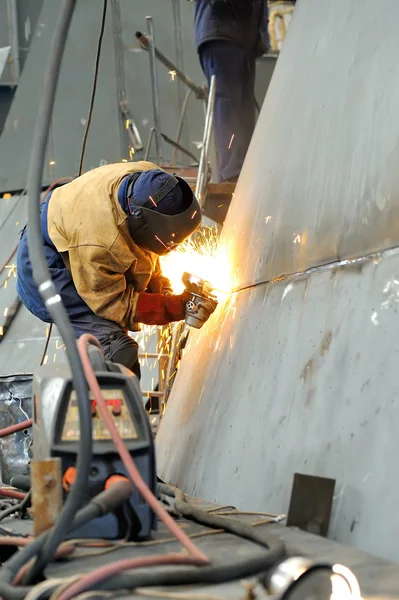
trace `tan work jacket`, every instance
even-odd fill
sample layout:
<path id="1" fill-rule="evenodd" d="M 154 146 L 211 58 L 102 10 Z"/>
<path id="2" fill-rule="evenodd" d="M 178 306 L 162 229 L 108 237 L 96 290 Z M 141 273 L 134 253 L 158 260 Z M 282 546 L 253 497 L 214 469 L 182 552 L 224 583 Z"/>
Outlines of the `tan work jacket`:
<path id="1" fill-rule="evenodd" d="M 137 246 L 129 235 L 127 217 L 118 200 L 118 188 L 124 177 L 133 172 L 160 168 L 153 163 L 143 161 L 134 163 L 121 163 L 111 164 L 91 170 L 68 184 L 54 190 L 48 207 L 48 233 L 58 251 L 62 253 L 67 267 L 70 271 L 78 293 L 96 315 L 114 321 L 123 327 L 133 331 L 139 329 L 134 317 L 139 292 L 148 289 L 153 292 L 162 292 L 162 288 L 170 283 L 162 276 L 158 256 Z"/>

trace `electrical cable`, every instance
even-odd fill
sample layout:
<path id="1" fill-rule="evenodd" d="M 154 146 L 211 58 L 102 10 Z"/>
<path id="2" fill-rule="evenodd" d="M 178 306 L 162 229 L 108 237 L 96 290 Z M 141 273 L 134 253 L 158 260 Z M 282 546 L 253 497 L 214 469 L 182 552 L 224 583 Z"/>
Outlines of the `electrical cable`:
<path id="1" fill-rule="evenodd" d="M 254 544 L 249 544 L 244 553 L 237 552 L 229 555 L 228 561 L 222 559 L 216 564 L 208 566 L 194 567 L 187 565 L 183 567 L 179 567 L 164 569 L 152 569 L 117 573 L 110 578 L 95 585 L 97 590 L 135 590 L 140 587 L 178 585 L 211 584 L 222 583 L 258 575 L 276 563 L 269 562 L 270 554 L 266 549 Z M 98 574 L 101 579 L 100 568 Z"/>
<path id="2" fill-rule="evenodd" d="M 16 512 L 23 512 L 26 507 L 29 503 L 31 499 L 31 491 L 29 491 L 25 496 L 25 497 L 21 502 L 6 509 L 0 512 L 0 521 L 1 521 L 5 518 Z"/>
<path id="3" fill-rule="evenodd" d="M 103 37 L 105 26 L 106 15 L 107 7 L 107 0 L 104 0 L 102 17 L 98 42 L 95 62 L 95 66 L 92 90 L 90 103 L 87 123 L 83 141 L 80 163 L 79 168 L 79 176 L 82 175 L 83 169 L 84 160 L 88 136 L 91 124 L 97 87 L 98 76 L 99 70 L 99 66 L 102 44 Z"/>
<path id="4" fill-rule="evenodd" d="M 225 531 L 254 542 L 267 548 L 270 554 L 269 561 L 274 562 L 279 559 L 284 555 L 284 545 L 277 537 L 263 534 L 255 530 L 249 525 L 237 519 L 233 519 L 204 511 L 198 508 L 186 501 L 184 493 L 177 488 L 163 483 L 158 483 L 158 488 L 161 493 L 175 498 L 175 509 L 184 517 L 211 528 L 220 529 L 224 529 Z"/>
<path id="5" fill-rule="evenodd" d="M 259 573 L 279 562 L 285 557 L 285 547 L 283 542 L 275 536 L 267 533 L 255 531 L 252 526 L 237 520 L 217 515 L 201 510 L 189 503 L 181 490 L 165 484 L 158 484 L 160 492 L 178 499 L 176 500 L 176 510 L 186 518 L 212 528 L 215 532 L 222 530 L 253 542 L 263 547 L 267 551 L 260 554 L 252 555 L 238 556 L 225 565 L 204 566 L 200 569 L 193 569 L 160 571 L 145 573 L 123 573 L 114 569 L 112 580 L 104 581 L 99 569 L 94 582 L 92 578 L 91 584 L 96 585 L 96 589 L 114 590 L 119 589 L 135 589 L 139 586 L 172 585 L 218 583 L 238 579 Z M 59 596 L 65 600 L 71 596 Z M 118 561 L 120 566 L 124 568 L 122 561 Z"/>
<path id="6" fill-rule="evenodd" d="M 101 567 L 93 571 L 68 587 L 62 594 L 60 594 L 58 600 L 69 600 L 76 597 L 77 594 L 89 590 L 103 580 L 114 576 L 125 570 L 136 568 L 141 568 L 150 566 L 165 565 L 195 565 L 200 566 L 204 565 L 203 560 L 182 554 L 174 554 L 170 553 L 165 555 L 158 555 L 129 559 L 123 559 Z"/>
<path id="7" fill-rule="evenodd" d="M 37 577 L 52 558 L 56 549 L 68 530 L 69 526 L 82 503 L 87 491 L 91 458 L 92 428 L 90 406 L 87 386 L 82 366 L 76 346 L 74 334 L 64 307 L 53 283 L 45 258 L 41 231 L 40 216 L 38 208 L 40 202 L 41 184 L 48 136 L 61 62 L 65 47 L 68 32 L 75 5 L 77 0 L 63 0 L 59 16 L 54 29 L 43 86 L 43 91 L 34 133 L 28 176 L 28 210 L 29 254 L 31 260 L 34 280 L 66 346 L 66 350 L 72 373 L 78 401 L 80 435 L 77 462 L 77 471 L 75 483 L 68 496 L 58 520 L 35 548 L 39 554 L 30 572 L 29 581 Z M 0 571 L 0 582 L 10 582 L 15 574 L 8 568 L 8 560 Z M 24 552 L 36 543 L 32 544 L 19 553 L 25 563 Z"/>
<path id="8" fill-rule="evenodd" d="M 52 333 L 53 327 L 53 323 L 50 323 L 49 326 L 45 344 L 44 347 L 40 362 L 40 366 L 42 366 L 43 365 L 47 355 L 49 344 L 51 340 Z"/>

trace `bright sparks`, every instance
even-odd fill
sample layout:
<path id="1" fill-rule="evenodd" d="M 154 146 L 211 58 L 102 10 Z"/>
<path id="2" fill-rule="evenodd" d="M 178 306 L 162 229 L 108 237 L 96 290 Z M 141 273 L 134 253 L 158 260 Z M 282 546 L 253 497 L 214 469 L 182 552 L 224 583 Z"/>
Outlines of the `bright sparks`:
<path id="1" fill-rule="evenodd" d="M 174 81 L 176 77 L 177 73 L 176 70 L 170 70 L 171 71 L 168 71 L 169 76 L 170 74 L 170 81 Z"/>
<path id="2" fill-rule="evenodd" d="M 16 273 L 17 265 L 13 263 L 14 264 L 8 265 L 4 265 L 6 266 L 4 267 L 9 269 L 7 277 L 9 278 L 12 276 L 14 276 L 16 279 Z"/>
<path id="3" fill-rule="evenodd" d="M 156 235 L 154 235 L 154 236 L 157 240 L 158 241 L 168 250 L 169 250 L 168 246 L 164 244 L 164 242 Z"/>
<path id="4" fill-rule="evenodd" d="M 233 133 L 230 140 L 228 147 L 228 149 L 230 149 L 232 145 L 235 135 L 234 133 Z"/>
<path id="5" fill-rule="evenodd" d="M 215 289 L 215 293 L 219 301 L 227 297 L 233 288 L 233 284 L 230 272 L 230 263 L 227 248 L 219 244 L 219 237 L 216 228 L 205 227 L 199 230 L 195 240 L 189 239 L 182 243 L 173 251 L 167 255 L 160 257 L 161 265 L 164 276 L 170 279 L 174 293 L 180 294 L 185 290 L 182 281 L 183 272 L 188 272 L 209 282 Z"/>
<path id="6" fill-rule="evenodd" d="M 301 237 L 298 233 L 297 236 L 296 234 L 293 240 L 293 243 L 297 244 L 298 242 L 300 245 L 301 241 Z"/>

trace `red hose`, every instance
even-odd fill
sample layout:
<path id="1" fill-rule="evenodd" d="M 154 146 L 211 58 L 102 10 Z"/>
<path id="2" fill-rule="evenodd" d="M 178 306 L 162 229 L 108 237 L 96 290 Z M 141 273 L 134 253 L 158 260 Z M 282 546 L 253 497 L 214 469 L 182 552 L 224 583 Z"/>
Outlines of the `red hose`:
<path id="1" fill-rule="evenodd" d="M 54 559 L 58 559 L 67 557 L 75 551 L 76 547 L 74 544 L 65 543 L 59 546 L 55 554 Z M 35 559 L 35 557 L 32 558 L 20 568 L 13 581 L 13 585 L 17 585 L 21 584 L 25 575 L 30 569 Z M 29 543 L 31 542 L 33 538 L 29 538 Z M 2 539 L 0 536 L 0 541 Z"/>
<path id="2" fill-rule="evenodd" d="M 25 429 L 30 428 L 32 425 L 32 419 L 30 419 L 10 426 L 0 430 L 0 438 L 1 438 L 19 431 Z"/>
<path id="3" fill-rule="evenodd" d="M 0 487 L 0 496 L 11 498 L 15 499 L 22 500 L 25 498 L 26 494 L 15 490 L 10 488 L 4 488 Z"/>
<path id="4" fill-rule="evenodd" d="M 58 600 L 68 600 L 74 597 L 78 594 L 92 588 L 100 582 L 125 570 L 150 566 L 163 565 L 188 564 L 190 565 L 195 564 L 199 566 L 204 564 L 202 560 L 179 554 L 168 554 L 166 555 L 154 556 L 131 559 L 123 559 L 99 568 L 72 584 L 59 595 Z"/>
<path id="5" fill-rule="evenodd" d="M 27 537 L 7 536 L 0 536 L 0 546 L 14 546 L 23 547 L 28 545 L 35 539 L 31 536 Z"/>
<path id="6" fill-rule="evenodd" d="M 87 350 L 87 343 L 92 342 L 99 346 L 98 340 L 93 336 L 89 334 L 84 334 L 78 341 L 78 347 L 88 384 L 95 398 L 98 409 L 111 435 L 114 444 L 133 483 L 143 497 L 169 530 L 191 555 L 196 560 L 195 564 L 209 564 L 209 559 L 197 547 L 167 512 L 158 501 L 142 478 L 135 464 L 120 435 L 108 410 L 95 374 L 92 368 Z"/>

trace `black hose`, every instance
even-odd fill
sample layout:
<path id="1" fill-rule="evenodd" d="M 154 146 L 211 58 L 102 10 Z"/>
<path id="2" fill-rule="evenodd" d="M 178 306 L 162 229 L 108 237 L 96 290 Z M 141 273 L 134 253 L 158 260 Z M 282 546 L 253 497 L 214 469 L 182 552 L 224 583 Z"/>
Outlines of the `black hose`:
<path id="1" fill-rule="evenodd" d="M 108 590 L 133 589 L 138 587 L 172 585 L 221 583 L 255 575 L 263 572 L 281 561 L 286 555 L 284 543 L 279 538 L 264 531 L 260 532 L 249 525 L 238 520 L 205 512 L 187 502 L 183 492 L 167 484 L 158 483 L 159 492 L 175 498 L 175 509 L 186 518 L 211 528 L 222 529 L 239 537 L 253 542 L 262 548 L 248 548 L 243 555 L 239 554 L 224 562 L 222 557 L 220 565 L 213 562 L 210 566 L 193 567 L 187 566 L 150 569 L 141 569 L 129 572 L 123 572 L 97 584 L 96 589 Z"/>
<path id="2" fill-rule="evenodd" d="M 100 59 L 102 43 L 104 32 L 107 7 L 107 0 L 104 0 L 102 17 L 98 42 L 95 63 L 94 76 L 91 97 L 87 124 L 84 136 L 81 154 L 79 169 L 79 176 L 82 175 L 83 169 L 84 160 L 88 136 L 91 124 L 94 106 L 95 96 L 96 94 Z"/>
<path id="3" fill-rule="evenodd" d="M 270 553 L 270 559 L 273 563 L 284 555 L 285 550 L 283 542 L 276 537 L 256 530 L 249 525 L 238 520 L 212 513 L 208 513 L 198 508 L 186 501 L 184 493 L 179 489 L 163 483 L 158 483 L 158 491 L 168 496 L 175 498 L 175 510 L 181 515 L 187 519 L 192 520 L 207 527 L 215 529 L 224 529 L 225 531 L 254 542 L 268 549 Z"/>
<path id="4" fill-rule="evenodd" d="M 20 502 L 0 512 L 0 521 L 1 521 L 5 518 L 16 512 L 23 512 L 26 507 L 30 502 L 31 498 L 31 490 L 29 490 L 24 499 Z"/>
<path id="5" fill-rule="evenodd" d="M 37 548 L 39 555 L 28 575 L 28 581 L 35 579 L 42 571 L 44 567 L 52 558 L 56 549 L 64 537 L 87 492 L 91 455 L 92 431 L 90 405 L 86 380 L 76 344 L 74 334 L 65 309 L 51 279 L 44 253 L 39 210 L 42 178 L 48 137 L 61 62 L 65 47 L 68 32 L 75 5 L 77 0 L 63 0 L 61 9 L 54 31 L 43 86 L 43 91 L 34 133 L 28 176 L 28 234 L 29 252 L 35 283 L 51 315 L 53 321 L 57 326 L 64 342 L 72 373 L 78 400 L 80 429 L 80 437 L 77 461 L 77 473 L 75 483 L 70 492 L 57 522 Z M 3 569 L 0 572 L 0 580 L 4 581 L 7 571 Z"/>

